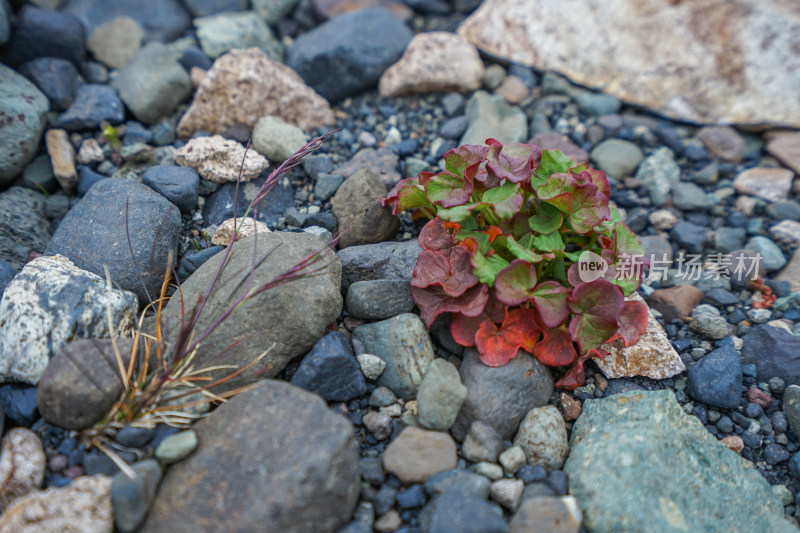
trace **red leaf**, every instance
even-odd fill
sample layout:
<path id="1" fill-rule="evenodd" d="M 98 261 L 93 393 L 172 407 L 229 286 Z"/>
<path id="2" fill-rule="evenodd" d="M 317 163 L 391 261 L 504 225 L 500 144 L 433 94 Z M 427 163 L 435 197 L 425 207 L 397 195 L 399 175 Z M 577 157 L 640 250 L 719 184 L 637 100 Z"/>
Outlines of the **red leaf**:
<path id="1" fill-rule="evenodd" d="M 528 262 L 520 259 L 516 259 L 498 273 L 495 279 L 495 289 L 498 300 L 508 305 L 513 306 L 521 304 L 531 298 L 533 289 L 536 285 L 537 279 L 535 266 Z"/>
<path id="2" fill-rule="evenodd" d="M 441 251 L 446 252 L 455 245 L 455 239 L 446 229 L 442 220 L 437 217 L 426 224 L 422 229 L 419 236 L 418 241 L 421 247 L 426 250 L 433 251 Z"/>
<path id="3" fill-rule="evenodd" d="M 438 315 L 444 312 L 458 312 L 467 316 L 479 316 L 484 308 L 488 298 L 488 287 L 483 284 L 478 284 L 469 289 L 459 297 L 448 296 L 441 286 L 436 285 L 424 288 L 411 286 L 412 297 L 420 310 L 420 317 L 429 329 Z"/>
<path id="4" fill-rule="evenodd" d="M 573 339 L 578 343 L 583 355 L 591 348 L 595 348 L 606 342 L 619 328 L 618 318 L 625 302 L 622 291 L 619 287 L 604 279 L 598 279 L 577 286 L 568 300 L 569 309 L 575 315 L 570 322 L 569 328 Z"/>
<path id="5" fill-rule="evenodd" d="M 567 299 L 570 295 L 572 291 L 555 281 L 547 281 L 538 285 L 532 293 L 533 302 L 541 318 L 541 322 L 546 326 L 552 328 L 559 326 L 565 322 L 569 316 L 569 310 L 567 304 Z"/>
<path id="6" fill-rule="evenodd" d="M 475 336 L 481 323 L 486 319 L 485 312 L 477 317 L 468 317 L 458 313 L 452 313 L 451 334 L 454 340 L 460 345 L 468 347 L 475 346 Z"/>
<path id="7" fill-rule="evenodd" d="M 462 145 L 447 152 L 444 156 L 446 170 L 453 173 L 466 178 L 472 179 L 481 163 L 486 159 L 490 147 L 478 145 Z"/>
<path id="8" fill-rule="evenodd" d="M 471 258 L 470 252 L 464 246 L 455 246 L 450 250 L 448 255 L 437 251 L 423 250 L 418 257 L 416 265 L 413 271 L 411 286 L 423 288 L 433 285 L 440 285 L 449 296 L 459 296 L 478 283 L 478 278 L 472 273 Z"/>
<path id="9" fill-rule="evenodd" d="M 578 179 L 579 183 L 592 183 L 597 186 L 599 192 L 604 195 L 607 199 L 610 198 L 610 185 L 606 175 L 602 171 L 594 169 L 587 168 L 578 175 Z"/>
<path id="10" fill-rule="evenodd" d="M 506 180 L 517 183 L 527 180 L 540 163 L 543 152 L 539 146 L 524 144 L 511 144 L 503 145 L 494 139 L 488 139 L 486 142 L 489 147 L 486 169 L 490 174 L 494 174 L 499 181 Z"/>
<path id="11" fill-rule="evenodd" d="M 616 333 L 610 338 L 608 342 L 612 341 L 619 338 L 623 340 L 624 346 L 629 347 L 636 343 L 646 330 L 648 315 L 647 307 L 643 302 L 635 301 L 626 301 L 618 319 L 620 326 Z"/>
<path id="12" fill-rule="evenodd" d="M 454 173 L 447 171 L 443 171 L 432 177 L 426 184 L 425 189 L 428 198 L 432 203 L 437 204 L 445 208 L 453 207 L 467 203 L 473 190 L 473 183 L 470 177 L 466 179 Z"/>
<path id="13" fill-rule="evenodd" d="M 533 354 L 541 363 L 550 366 L 563 366 L 571 364 L 577 357 L 577 353 L 575 349 L 574 344 L 569 332 L 566 327 L 560 327 L 558 328 L 544 330 L 544 338 L 536 344 Z"/>
<path id="14" fill-rule="evenodd" d="M 608 354 L 606 352 L 602 352 L 592 348 L 586 354 L 579 356 L 567 372 L 555 385 L 555 387 L 568 390 L 572 390 L 585 384 L 584 364 L 586 360 L 592 357 L 602 357 Z"/>
<path id="15" fill-rule="evenodd" d="M 503 366 L 515 357 L 520 347 L 529 351 L 533 350 L 539 337 L 539 330 L 535 323 L 533 310 L 527 309 L 516 309 L 508 313 L 501 327 L 497 327 L 495 323 L 487 319 L 481 323 L 475 336 L 476 345 L 480 354 L 481 360 L 485 365 L 494 367 Z"/>

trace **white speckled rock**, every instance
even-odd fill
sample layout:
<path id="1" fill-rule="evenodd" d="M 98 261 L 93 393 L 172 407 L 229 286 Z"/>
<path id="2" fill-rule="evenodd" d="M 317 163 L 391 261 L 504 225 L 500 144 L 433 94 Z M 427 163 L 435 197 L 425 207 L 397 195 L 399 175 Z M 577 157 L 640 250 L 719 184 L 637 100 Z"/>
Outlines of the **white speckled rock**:
<path id="1" fill-rule="evenodd" d="M 236 229 L 236 242 L 245 237 L 258 233 L 268 233 L 271 231 L 265 223 L 248 218 L 243 221 L 241 218 L 237 219 L 231 218 L 221 223 L 212 237 L 211 242 L 215 245 L 227 246 L 233 242 L 234 236 L 234 232 Z"/>
<path id="2" fill-rule="evenodd" d="M 394 96 L 411 93 L 423 93 L 437 91 L 473 91 L 480 88 L 484 67 L 476 48 L 464 38 L 450 32 L 429 32 L 416 35 L 409 44 L 400 60 L 385 71 L 379 82 L 379 93 L 384 96 Z"/>
<path id="3" fill-rule="evenodd" d="M 376 355 L 365 353 L 356 356 L 358 362 L 365 377 L 370 380 L 376 380 L 381 376 L 387 365 L 385 361 Z"/>
<path id="4" fill-rule="evenodd" d="M 236 141 L 227 139 L 219 135 L 214 136 L 193 138 L 177 151 L 175 155 L 176 162 L 180 165 L 194 168 L 203 178 L 216 183 L 236 182 L 241 168 L 241 181 L 246 182 L 258 177 L 269 165 L 269 161 L 255 150 L 248 150 L 245 159 L 245 147 Z"/>
<path id="5" fill-rule="evenodd" d="M 135 323 L 138 304 L 136 296 L 130 292 L 107 288 L 104 280 L 97 275 L 78 268 L 62 255 L 39 257 L 28 263 L 7 287 L 0 302 L 0 381 L 17 381 L 36 385 L 50 358 L 67 342 L 79 338 L 100 338 L 109 336 L 106 309 L 111 311 L 113 335 L 120 337 L 129 336 Z"/>
<path id="6" fill-rule="evenodd" d="M 551 405 L 531 409 L 522 422 L 513 443 L 516 446 L 520 446 L 524 450 L 530 465 L 541 465 L 549 471 L 561 468 L 569 452 L 569 447 L 564 419 L 556 407 Z"/>
<path id="7" fill-rule="evenodd" d="M 44 479 L 46 464 L 46 458 L 41 441 L 36 434 L 26 428 L 14 428 L 3 438 L 0 450 L 0 511 L 5 509 L 12 501 L 39 487 Z M 7 531 L 1 527 L 0 531 Z"/>
<path id="8" fill-rule="evenodd" d="M 101 475 L 79 477 L 70 486 L 63 488 L 50 488 L 44 491 L 33 492 L 17 500 L 7 508 L 0 518 L 0 531 L 19 533 L 61 533 L 70 532 L 93 533 L 112 533 L 114 529 L 114 517 L 111 499 L 111 478 Z"/>

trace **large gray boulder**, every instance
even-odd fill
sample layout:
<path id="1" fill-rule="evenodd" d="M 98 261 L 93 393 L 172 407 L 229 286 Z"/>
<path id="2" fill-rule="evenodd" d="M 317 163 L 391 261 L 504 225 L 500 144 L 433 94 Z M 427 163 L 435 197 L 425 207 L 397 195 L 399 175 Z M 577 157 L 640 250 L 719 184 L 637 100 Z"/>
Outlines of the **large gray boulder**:
<path id="1" fill-rule="evenodd" d="M 104 277 L 104 265 L 108 265 L 111 277 L 121 288 L 134 292 L 142 303 L 158 297 L 170 253 L 175 256 L 180 238 L 180 210 L 153 190 L 143 184 L 119 178 L 102 179 L 90 189 L 80 202 L 69 211 L 53 235 L 45 251 L 46 255 L 62 254 L 79 267 Z"/>
<path id="2" fill-rule="evenodd" d="M 326 252 L 324 257 L 316 266 L 324 268 L 320 275 L 291 282 L 265 291 L 247 300 L 204 340 L 194 360 L 196 368 L 226 363 L 240 368 L 257 358 L 265 349 L 270 351 L 252 370 L 233 383 L 229 382 L 220 387 L 224 389 L 277 375 L 291 359 L 308 351 L 325 333 L 327 326 L 340 316 L 343 300 L 340 291 L 341 263 L 332 252 Z M 255 258 L 256 266 L 252 282 L 253 291 L 267 283 L 305 258 L 325 248 L 324 242 L 309 233 L 274 232 L 246 237 L 235 243 L 228 261 L 197 322 L 194 334 L 197 339 L 244 294 L 248 286 L 248 274 Z M 186 315 L 190 315 L 199 298 L 207 292 L 226 254 L 223 250 L 198 268 L 181 286 Z M 181 316 L 181 298 L 177 292 L 166 307 L 164 315 L 167 334 L 173 337 L 177 334 Z M 221 377 L 232 370 L 223 370 L 214 374 Z"/>
<path id="3" fill-rule="evenodd" d="M 234 398 L 194 426 L 200 444 L 196 452 L 187 459 L 171 467 L 162 481 L 158 496 L 141 531 L 145 533 L 196 533 L 225 531 L 229 532 L 334 533 L 349 520 L 359 496 L 358 450 L 351 426 L 344 417 L 334 414 L 318 396 L 281 381 L 265 380 L 253 389 Z"/>
<path id="4" fill-rule="evenodd" d="M 576 498 L 584 515 L 584 527 L 595 533 L 663 533 L 679 531 L 725 532 L 744 531 L 797 532 L 784 518 L 782 503 L 767 482 L 750 463 L 722 444 L 708 432 L 697 418 L 685 414 L 672 392 L 664 391 L 631 391 L 584 403 L 582 413 L 573 426 L 570 444 L 571 451 L 563 469 L 568 476 L 570 494 Z"/>

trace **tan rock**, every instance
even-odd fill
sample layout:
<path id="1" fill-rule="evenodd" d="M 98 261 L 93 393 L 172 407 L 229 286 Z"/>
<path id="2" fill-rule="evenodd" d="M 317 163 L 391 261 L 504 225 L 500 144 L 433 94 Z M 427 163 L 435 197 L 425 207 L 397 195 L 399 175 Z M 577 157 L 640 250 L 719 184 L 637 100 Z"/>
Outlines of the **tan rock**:
<path id="1" fill-rule="evenodd" d="M 380 201 L 387 193 L 387 187 L 381 183 L 378 175 L 365 168 L 346 180 L 339 188 L 331 201 L 333 212 L 336 217 L 339 231 L 345 232 L 340 237 L 339 244 L 342 249 L 351 246 L 382 242 L 393 236 L 398 227 L 399 223 L 396 217 L 392 215 L 390 209 L 381 205 Z"/>
<path id="2" fill-rule="evenodd" d="M 692 310 L 701 303 L 703 296 L 703 292 L 692 285 L 684 284 L 665 289 L 656 289 L 647 299 L 647 303 L 654 309 L 660 312 L 664 317 L 665 321 L 670 321 L 676 319 L 687 320 Z"/>
<path id="3" fill-rule="evenodd" d="M 379 91 L 381 95 L 389 97 L 412 93 L 425 93 L 437 91 L 473 91 L 479 89 L 484 71 L 484 66 L 475 47 L 463 38 L 455 34 L 447 32 L 429 32 L 418 34 L 412 39 L 400 60 L 385 71 L 379 82 Z"/>
<path id="4" fill-rule="evenodd" d="M 522 491 L 525 490 L 525 482 L 520 479 L 503 479 L 493 482 L 489 487 L 489 493 L 494 501 L 495 501 L 513 513 L 517 508 L 522 500 Z"/>
<path id="5" fill-rule="evenodd" d="M 415 13 L 403 3 L 393 0 L 312 0 L 311 4 L 318 15 L 324 19 L 331 19 L 345 13 L 349 13 L 370 7 L 383 7 L 392 12 L 395 16 L 401 20 L 409 20 Z"/>
<path id="6" fill-rule="evenodd" d="M 734 163 L 738 163 L 744 158 L 745 152 L 745 147 L 744 140 L 734 128 L 727 126 L 710 126 L 702 128 L 698 131 L 697 136 L 711 153 L 720 159 Z"/>
<path id="7" fill-rule="evenodd" d="M 751 0 L 734 3 L 724 0 L 643 2 L 639 0 L 608 0 L 600 4 L 595 0 L 541 0 L 534 7 L 527 0 L 487 0 L 461 25 L 458 32 L 486 53 L 543 70 L 560 72 L 578 84 L 598 88 L 627 102 L 643 106 L 673 118 L 703 123 L 784 124 L 800 127 L 800 99 L 796 96 L 800 82 L 800 12 L 794 3 L 784 0 Z"/>
<path id="8" fill-rule="evenodd" d="M 574 421 L 579 417 L 582 411 L 582 406 L 580 402 L 567 393 L 563 392 L 560 394 L 561 406 L 561 412 L 565 421 Z"/>
<path id="9" fill-rule="evenodd" d="M 54 175 L 62 188 L 67 192 L 72 192 L 77 184 L 78 178 L 75 162 L 76 155 L 74 148 L 70 142 L 68 133 L 62 129 L 51 129 L 46 132 L 45 139 L 47 152 L 51 160 Z"/>
<path id="10" fill-rule="evenodd" d="M 560 533 L 578 533 L 582 522 L 582 514 L 576 500 L 570 496 L 560 498 L 550 497 L 543 497 L 527 499 L 515 514 L 510 524 L 509 533 L 526 533 L 537 532 Z"/>
<path id="11" fill-rule="evenodd" d="M 272 60 L 260 49 L 250 48 L 231 51 L 216 60 L 200 85 L 190 106 L 179 122 L 177 132 L 183 138 L 188 138 L 197 131 L 204 130 L 213 133 L 219 133 L 236 124 L 242 124 L 251 129 L 260 117 L 274 115 L 305 130 L 333 124 L 334 120 L 333 114 L 327 101 L 306 85 L 298 75 L 288 67 Z"/>
<path id="12" fill-rule="evenodd" d="M 720 442 L 728 448 L 733 451 L 740 454 L 744 447 L 744 443 L 742 438 L 736 435 L 733 435 L 722 438 Z"/>
<path id="13" fill-rule="evenodd" d="M 800 249 L 797 249 L 794 253 L 790 261 L 781 271 L 776 277 L 775 279 L 779 281 L 789 281 L 791 285 L 791 289 L 793 292 L 800 291 Z"/>
<path id="14" fill-rule="evenodd" d="M 779 132 L 773 135 L 766 146 L 766 150 L 785 165 L 800 175 L 800 132 Z"/>
<path id="15" fill-rule="evenodd" d="M 248 217 L 244 222 L 241 218 L 237 219 L 233 218 L 226 220 L 220 224 L 212 237 L 211 241 L 213 245 L 227 246 L 234 241 L 234 233 L 236 233 L 236 241 L 256 233 L 267 233 L 271 231 L 266 224 Z"/>
<path id="16" fill-rule="evenodd" d="M 241 182 L 247 182 L 257 177 L 268 167 L 269 162 L 255 150 L 251 149 L 246 151 L 244 146 L 236 141 L 225 138 L 219 135 L 208 137 L 201 137 L 193 138 L 177 151 L 175 155 L 175 161 L 180 165 L 195 168 L 202 178 L 218 183 L 236 182 L 241 172 Z"/>
<path id="17" fill-rule="evenodd" d="M 530 91 L 526 84 L 519 77 L 511 75 L 505 78 L 500 86 L 495 92 L 503 97 L 509 104 L 519 104 L 525 100 L 529 95 Z"/>
<path id="18" fill-rule="evenodd" d="M 401 174 L 397 171 L 398 159 L 398 155 L 393 151 L 387 148 L 374 149 L 372 148 L 364 148 L 358 152 L 351 159 L 334 170 L 332 174 L 337 174 L 342 176 L 346 179 L 354 175 L 361 170 L 366 168 L 379 175 L 380 181 L 388 187 L 393 187 L 401 178 Z"/>
<path id="19" fill-rule="evenodd" d="M 0 451 L 0 510 L 6 509 L 12 501 L 38 488 L 43 483 L 46 466 L 46 458 L 41 441 L 36 434 L 26 428 L 16 428 L 9 431 L 3 439 Z"/>
<path id="20" fill-rule="evenodd" d="M 129 17 L 121 16 L 108 21 L 95 28 L 87 38 L 87 47 L 94 55 L 97 60 L 114 69 L 119 69 L 123 67 L 134 57 L 141 47 L 145 32 L 136 20 Z"/>
<path id="21" fill-rule="evenodd" d="M 625 348 L 621 339 L 602 345 L 601 349 L 610 353 L 604 357 L 593 359 L 606 377 L 610 379 L 629 376 L 645 376 L 654 379 L 663 379 L 671 377 L 684 371 L 685 367 L 678 354 L 670 342 L 667 334 L 655 318 L 652 312 L 648 308 L 648 316 L 647 329 L 636 344 Z M 637 292 L 627 298 L 642 301 Z"/>
<path id="22" fill-rule="evenodd" d="M 537 145 L 548 150 L 559 150 L 566 155 L 575 159 L 577 163 L 581 163 L 588 162 L 589 158 L 589 153 L 576 145 L 574 142 L 564 135 L 557 132 L 539 133 L 528 142 Z"/>
<path id="23" fill-rule="evenodd" d="M 77 155 L 77 163 L 84 165 L 101 162 L 105 159 L 104 152 L 95 139 L 89 138 L 82 142 Z"/>
<path id="24" fill-rule="evenodd" d="M 779 242 L 785 243 L 791 246 L 797 246 L 800 242 L 800 222 L 793 220 L 784 220 L 769 228 L 769 233 L 772 239 Z"/>
<path id="25" fill-rule="evenodd" d="M 666 209 L 660 209 L 653 212 L 649 215 L 648 219 L 655 228 L 661 230 L 671 230 L 677 223 L 677 217 L 670 211 Z"/>
<path id="26" fill-rule="evenodd" d="M 111 478 L 101 475 L 79 477 L 69 486 L 62 488 L 53 487 L 43 491 L 33 492 L 17 500 L 7 508 L 0 518 L 0 531 L 11 533 L 112 533 L 114 529 L 114 517 L 111 498 Z"/>
<path id="27" fill-rule="evenodd" d="M 755 167 L 743 171 L 736 176 L 733 183 L 734 188 L 740 193 L 756 196 L 769 201 L 774 202 L 785 200 L 792 185 L 793 171 L 781 168 L 773 168 Z"/>
<path id="28" fill-rule="evenodd" d="M 394 532 L 402 526 L 402 519 L 400 515 L 397 511 L 392 509 L 377 519 L 374 524 L 375 531 L 382 533 L 387 533 Z"/>
<path id="29" fill-rule="evenodd" d="M 416 483 L 423 482 L 435 474 L 455 468 L 457 461 L 457 453 L 455 443 L 448 433 L 424 430 L 414 427 L 407 427 L 402 432 L 387 448 L 382 459 L 385 470 L 395 475 L 404 483 Z"/>
<path id="30" fill-rule="evenodd" d="M 205 79 L 207 74 L 207 71 L 199 67 L 195 66 L 190 69 L 190 78 L 193 89 L 197 90 Z"/>

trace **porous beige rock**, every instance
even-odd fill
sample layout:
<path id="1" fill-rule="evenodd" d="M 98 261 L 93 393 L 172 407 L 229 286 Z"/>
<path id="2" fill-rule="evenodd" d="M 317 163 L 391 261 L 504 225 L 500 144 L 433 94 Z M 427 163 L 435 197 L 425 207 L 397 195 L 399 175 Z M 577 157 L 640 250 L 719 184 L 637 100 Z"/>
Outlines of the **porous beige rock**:
<path id="1" fill-rule="evenodd" d="M 753 195 L 771 202 L 776 202 L 786 199 L 792 185 L 793 171 L 781 168 L 774 168 L 754 167 L 743 171 L 737 175 L 733 182 L 733 186 L 739 193 Z"/>
<path id="2" fill-rule="evenodd" d="M 221 133 L 232 125 L 242 124 L 251 129 L 261 117 L 274 115 L 307 131 L 319 127 L 333 124 L 334 118 L 330 107 L 326 100 L 305 84 L 299 76 L 288 67 L 272 60 L 259 48 L 231 50 L 216 60 L 198 88 L 192 103 L 178 124 L 177 133 L 183 138 L 188 138 L 197 131 L 204 130 L 213 133 Z"/>
<path id="3" fill-rule="evenodd" d="M 62 488 L 53 487 L 43 491 L 33 492 L 17 500 L 7 508 L 0 518 L 0 531 L 11 533 L 112 533 L 114 529 L 114 516 L 111 498 L 111 479 L 102 475 L 78 477 L 69 486 Z"/>
<path id="4" fill-rule="evenodd" d="M 395 96 L 411 93 L 424 93 L 436 91 L 471 91 L 479 89 L 484 71 L 484 66 L 475 47 L 461 36 L 447 32 L 430 32 L 418 34 L 412 39 L 400 60 L 385 71 L 379 82 L 379 93 L 384 96 Z"/>
<path id="5" fill-rule="evenodd" d="M 674 376 L 685 370 L 685 366 L 670 341 L 666 333 L 648 307 L 647 329 L 636 344 L 626 348 L 621 339 L 602 345 L 600 349 L 610 353 L 602 358 L 592 358 L 607 378 L 616 378 L 628 376 L 645 376 L 654 379 L 663 379 Z M 637 293 L 633 293 L 627 300 L 643 301 Z"/>
<path id="6" fill-rule="evenodd" d="M 46 466 L 46 458 L 41 441 L 36 434 L 26 428 L 15 428 L 8 432 L 3 439 L 0 448 L 0 511 L 4 510 L 14 500 L 39 487 L 43 483 Z M 1 527 L 0 531 L 4 531 Z"/>
<path id="7" fill-rule="evenodd" d="M 46 132 L 45 137 L 45 141 L 47 152 L 50 157 L 53 173 L 63 190 L 67 192 L 72 192 L 77 184 L 78 178 L 75 162 L 76 155 L 75 150 L 70 142 L 68 134 L 64 129 L 51 129 Z"/>
<path id="8" fill-rule="evenodd" d="M 785 124 L 800 127 L 800 29 L 800 5 L 789 0 L 700 0 L 696 1 L 586 0 L 541 0 L 532 5 L 528 0 L 486 0 L 461 26 L 457 32 L 486 53 L 543 70 L 560 72 L 579 84 L 599 89 L 633 104 L 641 105 L 673 118 L 701 123 Z"/>
<path id="9" fill-rule="evenodd" d="M 234 239 L 234 232 L 236 232 L 236 241 L 256 233 L 267 233 L 271 231 L 266 224 L 248 217 L 246 220 L 232 218 L 224 221 L 219 226 L 212 237 L 211 241 L 213 245 L 228 246 Z"/>
<path id="10" fill-rule="evenodd" d="M 226 139 L 218 134 L 210 137 L 200 137 L 192 139 L 177 151 L 175 155 L 175 161 L 180 165 L 195 168 L 202 178 L 218 183 L 236 182 L 241 172 L 241 181 L 246 182 L 258 177 L 269 165 L 269 161 L 255 150 L 248 150 L 245 158 L 245 147 L 237 141 Z"/>

